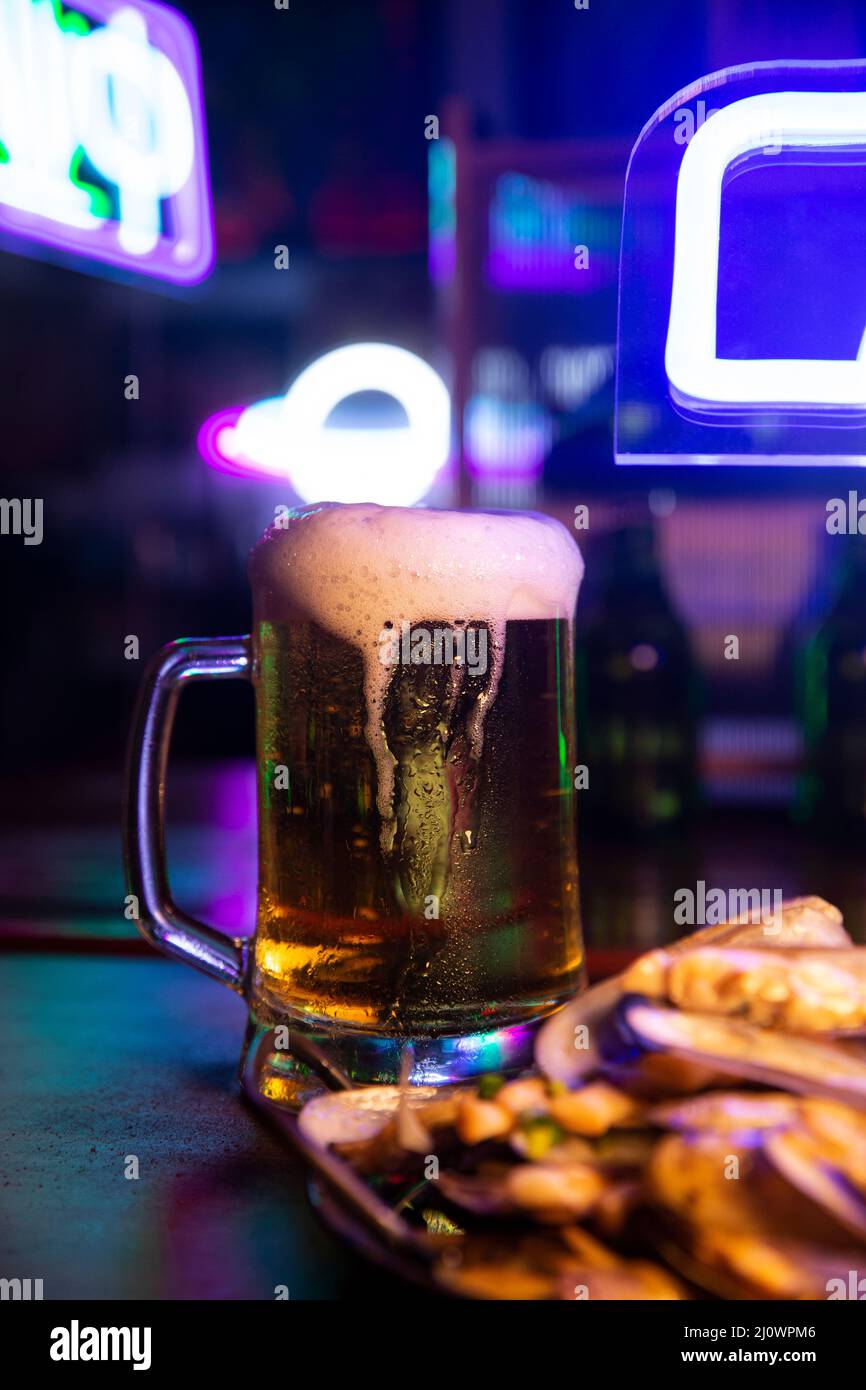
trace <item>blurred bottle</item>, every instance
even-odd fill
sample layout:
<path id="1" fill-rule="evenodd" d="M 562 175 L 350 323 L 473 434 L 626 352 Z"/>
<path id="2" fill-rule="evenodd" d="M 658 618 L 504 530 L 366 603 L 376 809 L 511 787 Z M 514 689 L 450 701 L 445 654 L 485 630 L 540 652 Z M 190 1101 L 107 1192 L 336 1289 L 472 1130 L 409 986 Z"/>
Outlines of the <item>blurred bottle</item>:
<path id="1" fill-rule="evenodd" d="M 588 785 L 580 800 L 585 826 L 611 825 L 643 829 L 674 825 L 696 803 L 695 719 L 696 689 L 694 671 L 686 631 L 673 611 L 662 586 L 655 559 L 652 527 L 648 525 L 613 532 L 608 543 L 608 576 L 603 588 L 599 617 L 577 641 L 578 705 L 578 760 L 588 768 Z"/>
<path id="2" fill-rule="evenodd" d="M 833 828 L 866 824 L 866 540 L 858 536 L 849 539 L 838 596 L 827 618 L 807 642 L 801 653 L 798 672 L 797 704 L 806 750 L 806 767 L 800 785 L 795 811 L 800 819 L 812 819 Z"/>

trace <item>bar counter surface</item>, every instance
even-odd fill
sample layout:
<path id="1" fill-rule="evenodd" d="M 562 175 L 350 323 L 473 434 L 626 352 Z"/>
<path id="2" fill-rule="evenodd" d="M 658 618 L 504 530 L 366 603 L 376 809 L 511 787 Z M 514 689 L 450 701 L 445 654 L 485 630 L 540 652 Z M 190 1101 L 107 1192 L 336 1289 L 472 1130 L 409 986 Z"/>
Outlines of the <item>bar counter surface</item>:
<path id="1" fill-rule="evenodd" d="M 42 1278 L 45 1299 L 274 1299 L 283 1285 L 290 1299 L 396 1297 L 401 1287 L 363 1265 L 326 1232 L 307 1203 L 304 1177 L 295 1160 L 242 1104 L 234 1082 L 245 1014 L 241 1000 L 171 961 L 44 953 L 3 957 L 2 1171 L 0 1276 Z"/>
<path id="2" fill-rule="evenodd" d="M 25 813 L 3 833 L 0 854 L 0 1277 L 42 1279 L 45 1299 L 354 1299 L 425 1296 L 364 1264 L 325 1230 L 308 1203 L 304 1174 L 295 1158 L 242 1103 L 235 1078 L 246 1013 L 241 999 L 209 979 L 156 955 L 124 917 L 117 823 L 87 800 L 74 824 L 59 817 L 51 830 L 28 825 Z M 596 979 L 617 970 L 639 951 L 683 933 L 673 920 L 673 891 L 702 879 L 715 886 L 779 886 L 787 896 L 815 892 L 838 904 L 856 941 L 866 939 L 866 859 L 859 845 L 821 839 L 769 816 L 760 824 L 729 819 L 654 841 L 581 845 L 582 895 L 590 972 Z M 196 799 L 167 834 L 175 896 L 190 910 L 237 931 L 255 907 L 255 819 L 233 772 L 230 797 Z"/>

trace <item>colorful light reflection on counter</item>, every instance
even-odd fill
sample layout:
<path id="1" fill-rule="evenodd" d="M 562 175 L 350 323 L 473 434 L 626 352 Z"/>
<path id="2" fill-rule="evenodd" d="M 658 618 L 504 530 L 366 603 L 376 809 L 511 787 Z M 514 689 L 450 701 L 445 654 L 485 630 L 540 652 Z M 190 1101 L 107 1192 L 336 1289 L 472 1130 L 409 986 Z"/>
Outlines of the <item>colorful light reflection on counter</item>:
<path id="1" fill-rule="evenodd" d="M 214 242 L 198 49 L 194 32 L 184 17 L 170 7 L 147 0 L 81 0 L 63 7 L 55 0 L 0 0 L 0 232 L 179 284 L 201 281 L 213 266 Z"/>
<path id="2" fill-rule="evenodd" d="M 450 398 L 445 384 L 429 364 L 411 352 L 391 344 L 359 343 L 338 348 L 313 361 L 295 380 L 284 397 L 269 398 L 248 406 L 224 409 L 208 419 L 198 433 L 198 449 L 207 463 L 223 472 L 288 480 L 302 501 L 376 502 L 389 505 L 413 505 L 426 496 L 450 454 Z M 330 415 L 344 399 L 371 390 L 393 397 L 403 408 L 409 424 L 394 428 L 335 428 L 327 423 Z"/>

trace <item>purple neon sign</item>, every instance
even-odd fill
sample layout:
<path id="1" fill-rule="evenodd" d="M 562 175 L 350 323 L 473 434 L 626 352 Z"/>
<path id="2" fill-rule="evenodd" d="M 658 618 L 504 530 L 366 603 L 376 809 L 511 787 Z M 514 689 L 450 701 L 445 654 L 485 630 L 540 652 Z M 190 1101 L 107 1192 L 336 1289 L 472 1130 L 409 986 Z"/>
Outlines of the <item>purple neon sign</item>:
<path id="1" fill-rule="evenodd" d="M 214 240 L 199 56 L 194 32 L 186 19 L 171 7 L 146 0 L 77 0 L 63 9 L 52 0 L 0 0 L 0 232 L 178 284 L 197 283 L 209 274 L 214 261 Z"/>

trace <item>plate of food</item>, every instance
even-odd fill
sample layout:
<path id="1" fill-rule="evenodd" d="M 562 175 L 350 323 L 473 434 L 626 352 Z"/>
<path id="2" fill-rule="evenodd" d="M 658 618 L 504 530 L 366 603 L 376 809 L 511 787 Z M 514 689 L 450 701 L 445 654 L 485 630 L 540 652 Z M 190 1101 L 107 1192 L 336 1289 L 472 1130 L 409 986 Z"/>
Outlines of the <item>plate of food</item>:
<path id="1" fill-rule="evenodd" d="M 825 1299 L 848 1287 L 850 1271 L 866 1268 L 866 948 L 853 945 L 835 908 L 817 898 L 787 902 L 771 931 L 745 920 L 714 926 L 638 958 L 627 970 L 578 996 L 544 1023 L 536 1039 L 534 1068 L 517 1076 L 490 1075 L 468 1085 L 418 1086 L 402 1085 L 355 1088 L 312 1046 L 302 1059 L 327 1087 L 293 1115 L 273 1099 L 283 1054 L 269 1036 L 246 1061 L 244 1094 L 289 1139 L 310 1169 L 310 1197 L 327 1226 L 366 1257 L 440 1295 L 487 1300 Z"/>

